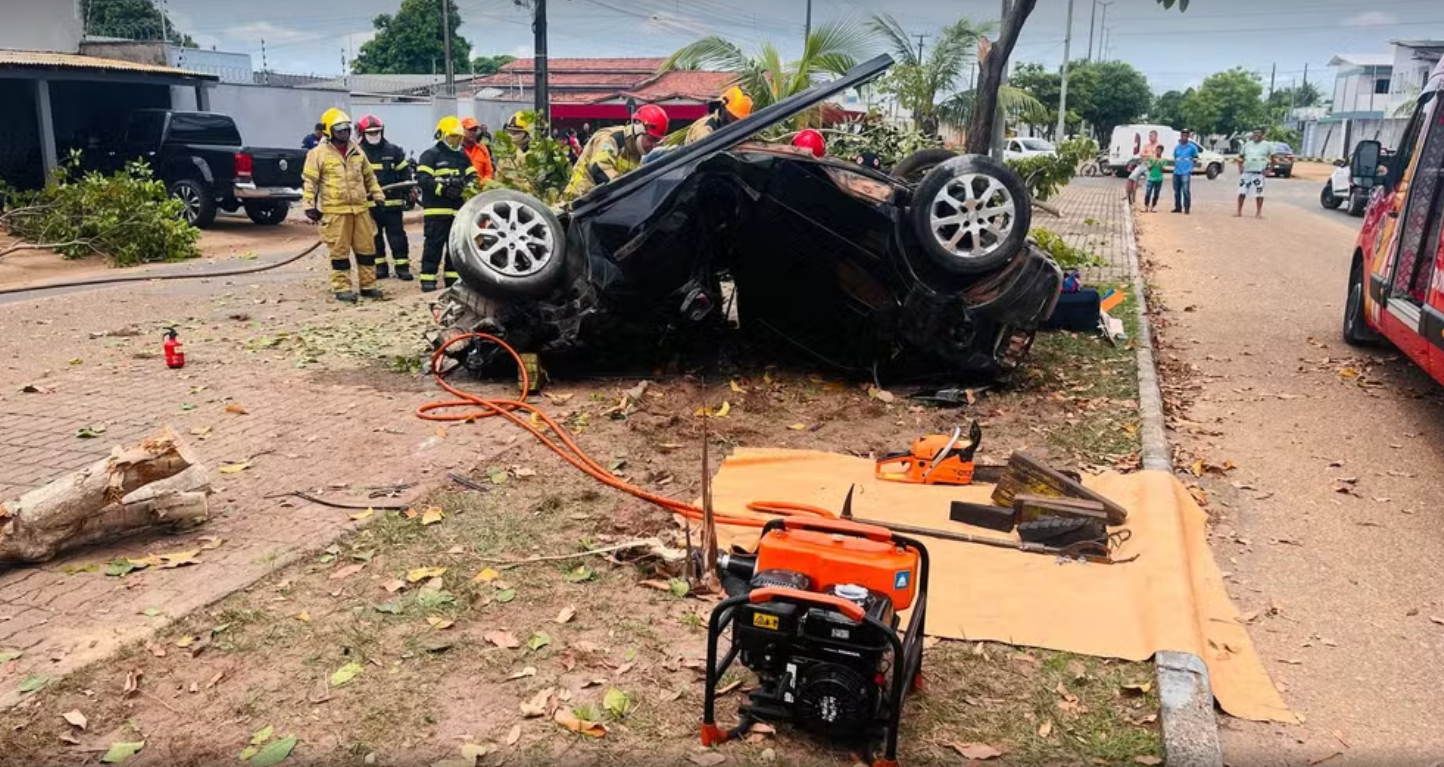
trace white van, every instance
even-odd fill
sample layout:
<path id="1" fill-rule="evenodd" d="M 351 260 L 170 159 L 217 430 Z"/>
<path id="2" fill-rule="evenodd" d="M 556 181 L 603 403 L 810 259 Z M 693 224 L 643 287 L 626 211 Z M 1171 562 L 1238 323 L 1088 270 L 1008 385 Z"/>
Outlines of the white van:
<path id="1" fill-rule="evenodd" d="M 1179 132 L 1165 125 L 1135 124 L 1118 126 L 1113 131 L 1107 157 L 1108 169 L 1121 176 L 1127 174 L 1140 158 L 1142 148 L 1148 143 L 1150 131 L 1157 131 L 1158 142 L 1164 147 L 1164 157 L 1171 172 L 1173 148 L 1178 144 Z M 1224 165 L 1224 155 L 1203 148 L 1194 140 L 1194 145 L 1200 150 L 1193 174 L 1203 173 L 1210 179 L 1214 179 L 1222 172 Z"/>

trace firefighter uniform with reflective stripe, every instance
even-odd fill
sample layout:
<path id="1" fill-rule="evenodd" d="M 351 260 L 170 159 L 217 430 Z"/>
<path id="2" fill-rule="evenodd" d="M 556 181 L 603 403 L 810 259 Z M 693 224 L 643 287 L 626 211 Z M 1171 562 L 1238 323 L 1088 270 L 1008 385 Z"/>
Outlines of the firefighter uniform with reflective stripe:
<path id="1" fill-rule="evenodd" d="M 463 204 L 459 186 L 477 183 L 478 174 L 470 159 L 461 149 L 453 149 L 442 140 L 419 156 L 416 170 L 424 216 L 424 240 L 421 273 L 419 277 L 423 291 L 435 289 L 447 240 L 456 212 Z M 446 272 L 440 273 L 445 285 L 449 286 L 460 277 L 448 263 Z"/>
<path id="2" fill-rule="evenodd" d="M 308 152 L 303 172 L 303 209 L 319 209 L 322 214 L 320 225 L 321 238 L 328 247 L 331 261 L 331 286 L 337 294 L 351 291 L 351 256 L 354 252 L 362 291 L 375 289 L 375 244 L 376 228 L 370 212 L 371 202 L 385 199 L 366 155 L 356 143 L 348 143 L 344 154 L 329 140 Z"/>
<path id="3" fill-rule="evenodd" d="M 598 131 L 588 142 L 577 162 L 565 194 L 572 197 L 580 196 L 639 167 L 642 154 L 636 135 L 629 136 L 627 127 Z"/>
<path id="4" fill-rule="evenodd" d="M 715 112 L 694 122 L 689 128 L 685 138 L 685 144 L 690 144 L 701 140 L 722 127 L 721 117 Z"/>
<path id="5" fill-rule="evenodd" d="M 409 272 L 409 245 L 403 223 L 404 200 L 411 192 L 410 187 L 385 190 L 385 200 L 372 205 L 371 213 L 378 230 L 374 238 L 378 278 L 388 278 L 389 272 L 386 257 L 386 247 L 389 242 L 393 262 L 399 275 Z M 361 143 L 379 185 L 383 187 L 412 180 L 412 167 L 403 149 L 383 138 L 379 144 Z"/>

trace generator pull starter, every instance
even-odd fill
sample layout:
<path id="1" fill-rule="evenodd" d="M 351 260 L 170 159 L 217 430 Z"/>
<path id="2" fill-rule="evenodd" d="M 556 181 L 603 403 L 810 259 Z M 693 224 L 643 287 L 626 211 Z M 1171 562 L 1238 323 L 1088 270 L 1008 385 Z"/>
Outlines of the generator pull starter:
<path id="1" fill-rule="evenodd" d="M 827 741 L 855 749 L 874 767 L 896 766 L 898 729 L 905 696 L 920 687 L 929 559 L 923 544 L 882 527 L 841 520 L 798 516 L 775 519 L 765 525 L 754 555 L 720 555 L 719 566 L 729 575 L 747 582 L 745 592 L 719 603 L 710 614 L 701 742 L 708 747 L 744 736 L 755 722 L 792 724 Z M 740 724 L 728 731 L 716 725 L 715 699 L 718 681 L 738 658 L 761 682 L 740 707 Z M 731 644 L 724 657 L 718 658 L 719 637 L 730 630 Z M 899 610 L 912 609 L 905 633 L 900 633 Z M 883 752 L 874 759 L 874 746 L 880 742 Z"/>

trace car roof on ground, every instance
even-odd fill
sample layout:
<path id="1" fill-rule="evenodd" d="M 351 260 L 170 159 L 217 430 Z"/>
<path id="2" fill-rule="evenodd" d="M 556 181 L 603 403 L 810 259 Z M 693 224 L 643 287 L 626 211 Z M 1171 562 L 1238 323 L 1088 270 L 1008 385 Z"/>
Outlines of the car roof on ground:
<path id="1" fill-rule="evenodd" d="M 837 94 L 877 77 L 893 65 L 894 59 L 885 53 L 855 66 L 839 78 L 821 83 L 721 128 L 701 140 L 669 152 L 664 156 L 611 182 L 598 187 L 572 202 L 572 214 L 577 215 L 613 204 L 647 183 L 651 179 L 688 164 L 696 163 L 709 156 L 729 150 L 756 134 L 783 122 Z"/>

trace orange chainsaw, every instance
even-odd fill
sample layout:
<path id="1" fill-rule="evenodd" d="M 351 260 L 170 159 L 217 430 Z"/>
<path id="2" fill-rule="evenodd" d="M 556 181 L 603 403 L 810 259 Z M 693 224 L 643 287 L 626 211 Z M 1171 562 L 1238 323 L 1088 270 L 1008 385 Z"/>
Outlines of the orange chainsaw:
<path id="1" fill-rule="evenodd" d="M 951 435 L 928 435 L 915 440 L 910 451 L 883 456 L 876 461 L 875 476 L 880 480 L 918 484 L 936 484 L 967 485 L 973 482 L 975 468 L 974 456 L 981 442 L 981 429 L 977 421 L 972 421 L 966 440 L 962 435 L 962 427 L 956 427 Z"/>

